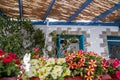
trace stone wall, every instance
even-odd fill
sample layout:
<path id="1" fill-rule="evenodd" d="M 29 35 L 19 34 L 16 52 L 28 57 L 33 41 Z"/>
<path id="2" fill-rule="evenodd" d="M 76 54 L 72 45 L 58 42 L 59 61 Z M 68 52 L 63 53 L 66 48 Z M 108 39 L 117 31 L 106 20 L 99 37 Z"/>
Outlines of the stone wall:
<path id="1" fill-rule="evenodd" d="M 43 30 L 46 34 L 46 44 L 48 45 L 52 45 L 51 35 L 50 37 L 49 34 L 50 33 L 53 31 L 54 31 L 60 34 L 62 31 L 67 31 L 68 34 L 77 35 L 84 35 L 85 39 L 84 43 L 85 41 L 84 47 L 85 45 L 85 51 L 91 51 L 95 52 L 101 56 L 106 57 L 106 58 L 109 57 L 108 50 L 107 40 L 107 36 L 120 36 L 120 32 L 119 27 L 113 26 L 114 27 L 110 26 L 111 27 L 105 26 L 71 26 L 59 25 L 61 26 L 55 25 L 49 25 L 51 26 L 47 25 L 46 26 L 40 25 L 35 25 L 35 28 L 39 28 Z"/>

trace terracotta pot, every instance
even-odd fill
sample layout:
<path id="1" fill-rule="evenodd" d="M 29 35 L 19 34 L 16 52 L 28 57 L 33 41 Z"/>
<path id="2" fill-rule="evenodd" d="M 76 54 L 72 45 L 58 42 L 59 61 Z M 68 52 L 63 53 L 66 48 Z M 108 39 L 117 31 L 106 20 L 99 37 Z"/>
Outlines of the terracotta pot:
<path id="1" fill-rule="evenodd" d="M 102 80 L 113 80 L 111 76 L 107 74 L 103 75 L 102 76 Z"/>
<path id="2" fill-rule="evenodd" d="M 36 77 L 32 77 L 27 80 L 40 80 L 40 78 Z"/>
<path id="3" fill-rule="evenodd" d="M 83 78 L 79 76 L 74 76 L 76 77 L 72 77 L 64 78 L 64 80 L 85 80 Z"/>
<path id="4" fill-rule="evenodd" d="M 17 77 L 3 77 L 5 78 L 0 78 L 0 80 L 17 80 Z"/>
<path id="5" fill-rule="evenodd" d="M 116 75 L 117 74 L 110 74 L 110 76 L 111 76 L 113 80 L 119 80 Z"/>

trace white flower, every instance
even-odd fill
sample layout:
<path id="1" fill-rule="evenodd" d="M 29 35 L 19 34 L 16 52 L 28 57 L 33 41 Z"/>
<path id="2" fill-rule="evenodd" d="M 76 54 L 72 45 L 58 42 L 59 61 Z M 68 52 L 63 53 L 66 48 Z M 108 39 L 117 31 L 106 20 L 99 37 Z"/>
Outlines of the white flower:
<path id="1" fill-rule="evenodd" d="M 36 76 L 37 72 L 36 74 L 36 69 L 32 68 L 31 67 L 28 73 L 27 71 L 27 76 L 30 77 Z"/>
<path id="2" fill-rule="evenodd" d="M 41 67 L 38 65 L 33 65 L 35 66 L 31 66 L 30 68 L 39 69 Z"/>
<path id="3" fill-rule="evenodd" d="M 62 68 L 62 66 L 55 65 L 51 73 L 51 74 L 53 78 L 53 79 L 57 79 L 57 77 L 60 77 L 63 71 Z"/>
<path id="4" fill-rule="evenodd" d="M 38 70 L 38 73 L 40 80 L 41 78 L 45 78 L 50 74 L 50 70 L 53 68 L 48 67 L 44 67 Z"/>
<path id="5" fill-rule="evenodd" d="M 57 64 L 62 64 L 66 62 L 65 58 L 58 58 L 57 60 Z"/>
<path id="6" fill-rule="evenodd" d="M 44 66 L 49 66 L 55 64 L 55 59 L 54 58 L 49 58 L 46 62 L 48 63 Z"/>
<path id="7" fill-rule="evenodd" d="M 40 63 L 39 60 L 35 59 L 31 59 L 30 64 L 33 65 L 38 65 Z"/>

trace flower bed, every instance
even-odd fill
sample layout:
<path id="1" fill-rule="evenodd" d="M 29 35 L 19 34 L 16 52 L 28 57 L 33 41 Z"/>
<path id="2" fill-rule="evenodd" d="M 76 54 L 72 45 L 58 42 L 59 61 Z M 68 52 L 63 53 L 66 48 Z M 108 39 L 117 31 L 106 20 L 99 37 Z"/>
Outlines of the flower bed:
<path id="1" fill-rule="evenodd" d="M 98 55 L 93 52 L 86 52 L 81 50 L 70 53 L 65 53 L 66 57 L 64 58 L 53 58 L 45 59 L 47 58 L 37 56 L 37 57 L 31 59 L 30 63 L 31 63 L 30 71 L 25 73 L 24 76 L 25 74 L 28 78 L 33 77 L 39 77 L 40 79 L 41 80 L 78 80 L 82 79 L 89 80 L 98 80 L 100 79 L 105 80 L 105 78 L 107 79 L 111 79 L 111 77 L 107 74 L 112 74 L 112 73 L 116 74 L 118 80 L 119 78 L 120 80 L 120 61 L 116 59 L 112 60 L 114 59 L 107 60 Z"/>

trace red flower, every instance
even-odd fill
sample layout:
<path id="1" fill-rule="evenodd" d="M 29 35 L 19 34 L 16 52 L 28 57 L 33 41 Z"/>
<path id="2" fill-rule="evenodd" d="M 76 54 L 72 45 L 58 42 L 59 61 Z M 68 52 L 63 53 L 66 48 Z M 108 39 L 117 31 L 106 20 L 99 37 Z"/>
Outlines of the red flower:
<path id="1" fill-rule="evenodd" d="M 18 58 L 16 55 L 11 52 L 7 55 L 13 58 L 15 60 L 19 59 Z"/>
<path id="2" fill-rule="evenodd" d="M 4 63 L 9 63 L 13 61 L 13 58 L 9 56 L 4 57 L 2 60 Z"/>
<path id="3" fill-rule="evenodd" d="M 16 60 L 15 64 L 20 65 L 21 64 L 19 60 Z"/>
<path id="4" fill-rule="evenodd" d="M 39 57 L 39 55 L 35 55 L 32 57 L 38 59 Z"/>
<path id="5" fill-rule="evenodd" d="M 89 63 L 91 67 L 97 67 L 97 63 L 96 60 L 91 60 L 87 63 Z"/>
<path id="6" fill-rule="evenodd" d="M 85 77 L 86 79 L 84 80 L 93 80 L 94 76 L 90 75 L 85 75 Z"/>
<path id="7" fill-rule="evenodd" d="M 105 59 L 102 61 L 102 65 L 106 67 L 108 67 L 110 64 L 110 62 Z"/>
<path id="8" fill-rule="evenodd" d="M 83 57 L 83 54 L 79 52 L 76 54 L 76 57 L 81 58 Z"/>
<path id="9" fill-rule="evenodd" d="M 117 78 L 120 79 L 120 71 L 117 71 L 116 74 Z"/>
<path id="10" fill-rule="evenodd" d="M 37 52 L 41 49 L 37 48 L 32 49 L 36 52 Z"/>
<path id="11" fill-rule="evenodd" d="M 66 59 L 66 61 L 68 61 L 73 60 L 75 57 L 74 53 L 72 53 L 64 59 Z"/>
<path id="12" fill-rule="evenodd" d="M 4 55 L 5 53 L 6 52 L 0 49 L 0 56 Z"/>
<path id="13" fill-rule="evenodd" d="M 69 61 L 71 62 L 68 62 L 68 66 L 70 69 L 74 69 L 73 61 Z"/>
<path id="14" fill-rule="evenodd" d="M 90 75 L 94 73 L 95 71 L 95 69 L 94 68 L 89 66 L 90 67 L 86 68 L 86 71 L 88 75 Z"/>
<path id="15" fill-rule="evenodd" d="M 85 64 L 85 59 L 80 59 L 78 62 L 78 67 L 84 66 Z"/>
<path id="16" fill-rule="evenodd" d="M 86 51 L 80 50 L 79 49 L 78 54 L 84 54 L 85 52 Z"/>

